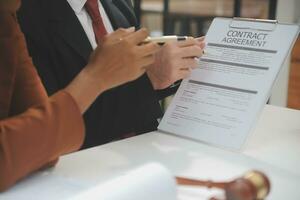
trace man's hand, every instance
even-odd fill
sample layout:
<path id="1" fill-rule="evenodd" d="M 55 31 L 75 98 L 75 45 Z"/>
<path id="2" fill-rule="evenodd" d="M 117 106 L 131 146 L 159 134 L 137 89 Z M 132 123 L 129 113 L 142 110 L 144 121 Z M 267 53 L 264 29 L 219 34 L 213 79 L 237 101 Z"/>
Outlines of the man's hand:
<path id="1" fill-rule="evenodd" d="M 168 87 L 177 81 L 185 78 L 189 76 L 192 69 L 196 68 L 198 64 L 198 58 L 202 56 L 204 45 L 205 47 L 204 37 L 202 37 L 197 39 L 189 38 L 185 41 L 174 42 L 166 43 L 155 55 L 155 59 L 154 64 L 150 66 L 147 70 L 147 74 L 152 83 L 153 87 L 157 90 L 164 89 Z"/>

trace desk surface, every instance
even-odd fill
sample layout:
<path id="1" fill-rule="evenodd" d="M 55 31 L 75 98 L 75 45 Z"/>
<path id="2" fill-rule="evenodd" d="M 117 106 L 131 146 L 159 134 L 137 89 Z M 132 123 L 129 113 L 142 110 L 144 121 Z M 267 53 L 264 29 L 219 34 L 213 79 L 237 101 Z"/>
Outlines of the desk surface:
<path id="1" fill-rule="evenodd" d="M 26 199 L 30 200 L 39 197 L 38 199 L 71 199 L 77 194 L 86 190 L 95 185 L 119 175 L 131 169 L 149 162 L 158 162 L 163 164 L 175 174 L 195 178 L 201 178 L 217 180 L 228 180 L 241 175 L 250 169 L 256 169 L 264 171 L 271 178 L 272 190 L 269 199 L 275 200 L 290 199 L 300 199 L 300 193 L 299 189 L 300 181 L 300 122 L 300 111 L 292 110 L 270 106 L 266 106 L 263 112 L 256 128 L 242 152 L 232 152 L 173 136 L 156 132 L 150 133 L 71 154 L 62 157 L 58 165 L 52 169 L 37 173 L 19 183 L 7 192 L 0 194 L 0 199 L 5 200 Z M 179 189 L 179 200 L 191 200 L 205 198 L 212 195 L 213 191 L 185 187 Z"/>

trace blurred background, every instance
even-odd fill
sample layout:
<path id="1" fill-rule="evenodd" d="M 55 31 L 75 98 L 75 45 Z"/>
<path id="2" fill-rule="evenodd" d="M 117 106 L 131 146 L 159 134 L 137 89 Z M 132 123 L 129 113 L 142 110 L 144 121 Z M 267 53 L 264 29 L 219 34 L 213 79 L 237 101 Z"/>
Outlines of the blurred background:
<path id="1" fill-rule="evenodd" d="M 132 0 L 134 4 L 136 14 L 142 26 L 150 30 L 152 36 L 171 35 L 175 34 L 180 35 L 197 37 L 205 35 L 213 18 L 218 16 L 221 17 L 244 17 L 266 19 L 274 19 L 284 23 L 296 23 L 300 24 L 300 0 Z M 296 109 L 300 109 L 300 40 L 299 37 L 291 53 L 288 57 L 282 69 L 274 86 L 269 103 L 273 105 L 292 108 Z M 163 102 L 163 106 L 167 107 L 169 99 Z"/>

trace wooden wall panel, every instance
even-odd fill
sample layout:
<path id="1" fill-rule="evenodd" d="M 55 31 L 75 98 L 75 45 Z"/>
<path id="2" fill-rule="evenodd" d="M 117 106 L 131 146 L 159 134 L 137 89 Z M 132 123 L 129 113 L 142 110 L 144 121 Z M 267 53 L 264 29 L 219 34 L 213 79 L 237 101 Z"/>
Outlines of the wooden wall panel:
<path id="1" fill-rule="evenodd" d="M 299 37 L 292 52 L 292 56 L 291 63 L 292 61 L 290 72 L 289 88 L 288 93 L 288 107 L 300 110 L 300 39 Z"/>

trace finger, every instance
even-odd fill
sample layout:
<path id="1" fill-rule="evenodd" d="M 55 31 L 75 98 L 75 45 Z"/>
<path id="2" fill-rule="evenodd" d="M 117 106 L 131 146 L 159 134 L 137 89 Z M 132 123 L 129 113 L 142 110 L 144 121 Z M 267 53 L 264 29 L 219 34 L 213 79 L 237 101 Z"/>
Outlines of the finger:
<path id="1" fill-rule="evenodd" d="M 192 37 L 188 37 L 186 40 L 177 42 L 177 46 L 180 47 L 186 47 L 190 46 L 195 45 L 197 44 L 197 40 Z"/>
<path id="2" fill-rule="evenodd" d="M 125 28 L 120 28 L 117 30 L 111 33 L 106 36 L 106 39 L 110 41 L 117 41 L 121 40 L 129 35 L 134 33 L 135 29 L 135 27 L 129 27 L 131 28 L 123 29 Z"/>
<path id="3" fill-rule="evenodd" d="M 205 36 L 200 37 L 196 38 L 195 39 L 199 42 L 204 42 L 205 38 Z"/>
<path id="4" fill-rule="evenodd" d="M 148 33 L 147 29 L 143 28 L 127 36 L 125 39 L 129 42 L 135 45 L 137 45 L 141 43 L 148 37 Z"/>
<path id="5" fill-rule="evenodd" d="M 197 45 L 203 50 L 205 48 L 206 44 L 205 42 L 201 42 Z"/>
<path id="6" fill-rule="evenodd" d="M 180 54 L 179 52 L 180 57 L 185 58 L 200 57 L 201 57 L 203 53 L 203 49 L 196 45 L 192 45 L 194 46 L 185 47 L 180 49 Z"/>
<path id="7" fill-rule="evenodd" d="M 137 55 L 141 57 L 143 57 L 155 54 L 160 48 L 160 46 L 158 44 L 154 43 L 150 43 L 143 45 L 139 46 L 136 48 L 137 52 Z"/>
<path id="8" fill-rule="evenodd" d="M 135 27 L 131 27 L 129 28 L 120 28 L 113 32 L 109 34 L 111 37 L 116 38 L 124 37 L 135 32 Z"/>
<path id="9" fill-rule="evenodd" d="M 154 63 L 154 57 L 153 55 L 149 55 L 149 56 L 143 58 L 139 60 L 137 64 L 139 64 L 137 65 L 142 67 L 140 68 L 146 69 L 146 68 Z"/>
<path id="10" fill-rule="evenodd" d="M 203 49 L 204 49 L 206 45 L 205 40 L 205 36 L 200 37 L 196 38 L 197 42 L 198 42 L 198 46 Z"/>
<path id="11" fill-rule="evenodd" d="M 192 69 L 198 68 L 197 67 L 199 66 L 200 58 L 196 57 L 193 58 L 196 63 L 196 67 Z"/>

